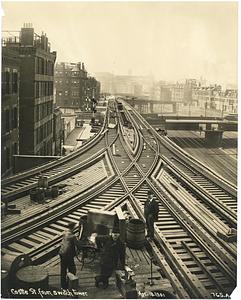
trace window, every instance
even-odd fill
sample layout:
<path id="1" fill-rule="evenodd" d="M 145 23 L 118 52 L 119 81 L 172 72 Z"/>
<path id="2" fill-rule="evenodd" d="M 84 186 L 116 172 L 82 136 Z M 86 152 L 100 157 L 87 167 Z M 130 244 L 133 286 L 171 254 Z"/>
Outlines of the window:
<path id="1" fill-rule="evenodd" d="M 62 96 L 62 91 L 59 91 L 59 96 Z"/>
<path id="2" fill-rule="evenodd" d="M 19 73 L 15 72 L 13 74 L 13 93 L 17 93 L 18 91 L 18 74 Z"/>
<path id="3" fill-rule="evenodd" d="M 65 96 L 68 96 L 68 91 L 65 91 Z"/>
<path id="4" fill-rule="evenodd" d="M 10 72 L 7 71 L 6 74 L 6 94 L 10 94 Z"/>
<path id="5" fill-rule="evenodd" d="M 18 108 L 16 107 L 14 107 L 13 112 L 13 128 L 17 128 L 18 126 Z"/>
<path id="6" fill-rule="evenodd" d="M 7 133 L 10 129 L 9 123 L 10 117 L 10 112 L 8 108 L 5 112 L 6 122 L 6 126 L 5 124 L 6 128 Z"/>
<path id="7" fill-rule="evenodd" d="M 44 74 L 45 70 L 45 66 L 44 59 L 41 59 L 41 74 Z"/>
<path id="8" fill-rule="evenodd" d="M 8 170 L 10 167 L 10 148 L 6 148 L 6 169 Z"/>
<path id="9" fill-rule="evenodd" d="M 13 145 L 13 154 L 16 155 L 18 154 L 18 144 L 15 142 Z"/>
<path id="10" fill-rule="evenodd" d="M 36 105 L 36 121 L 39 121 L 39 105 Z"/>
<path id="11" fill-rule="evenodd" d="M 35 94 L 36 98 L 39 98 L 39 82 L 35 82 Z"/>
<path id="12" fill-rule="evenodd" d="M 45 95 L 48 96 L 49 94 L 49 84 L 47 81 L 45 84 Z"/>

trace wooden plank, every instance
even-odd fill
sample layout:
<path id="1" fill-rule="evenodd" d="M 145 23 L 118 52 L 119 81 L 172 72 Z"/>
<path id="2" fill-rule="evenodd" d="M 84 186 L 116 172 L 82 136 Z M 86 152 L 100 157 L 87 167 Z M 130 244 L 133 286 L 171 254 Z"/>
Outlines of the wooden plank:
<path id="1" fill-rule="evenodd" d="M 56 235 L 59 235 L 63 233 L 61 232 L 60 232 L 49 227 L 45 227 L 42 229 L 53 233 Z"/>
<path id="2" fill-rule="evenodd" d="M 47 238 L 48 239 L 52 239 L 55 235 L 47 233 L 48 232 L 42 231 L 38 231 L 37 234 L 41 237 Z"/>
<path id="3" fill-rule="evenodd" d="M 40 243 L 37 243 L 32 241 L 28 239 L 23 238 L 19 240 L 21 241 L 20 242 L 30 245 L 34 247 L 36 247 L 40 245 Z"/>
<path id="4" fill-rule="evenodd" d="M 8 245 L 9 248 L 15 251 L 16 251 L 16 250 L 24 253 L 28 253 L 30 250 L 30 248 L 28 248 L 14 242 L 14 243 Z"/>
<path id="5" fill-rule="evenodd" d="M 55 223 L 52 223 L 50 226 L 60 230 L 63 231 L 67 230 L 66 229 L 66 227 L 59 225 Z"/>
<path id="6" fill-rule="evenodd" d="M 44 238 L 39 236 L 35 234 L 32 234 L 27 237 L 29 238 L 33 238 L 31 239 L 41 242 L 39 243 L 44 243 L 50 238 Z"/>
<path id="7" fill-rule="evenodd" d="M 126 231 L 126 221 L 125 217 L 121 208 L 121 206 L 119 206 L 115 208 L 119 221 L 120 236 L 123 241 L 125 241 Z"/>

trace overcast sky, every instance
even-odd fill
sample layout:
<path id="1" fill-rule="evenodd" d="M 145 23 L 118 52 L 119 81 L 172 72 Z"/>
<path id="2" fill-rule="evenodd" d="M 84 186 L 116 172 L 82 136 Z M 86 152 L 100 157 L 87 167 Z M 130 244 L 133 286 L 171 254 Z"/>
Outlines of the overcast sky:
<path id="1" fill-rule="evenodd" d="M 57 61 L 76 62 L 84 62 L 87 70 L 91 76 L 95 76 L 95 72 L 112 72 L 116 75 L 127 75 L 130 68 L 133 75 L 146 75 L 152 72 L 156 80 L 179 80 L 187 78 L 205 78 L 212 84 L 238 83 L 238 2 L 144 2 L 140 1 L 130 2 L 94 2 L 90 1 L 80 2 L 42 2 L 3 2 L 2 5 L 5 15 L 2 19 L 2 30 L 20 30 L 24 23 L 32 23 L 36 33 L 40 35 L 44 31 L 49 39 L 51 46 L 51 51 L 57 51 Z"/>

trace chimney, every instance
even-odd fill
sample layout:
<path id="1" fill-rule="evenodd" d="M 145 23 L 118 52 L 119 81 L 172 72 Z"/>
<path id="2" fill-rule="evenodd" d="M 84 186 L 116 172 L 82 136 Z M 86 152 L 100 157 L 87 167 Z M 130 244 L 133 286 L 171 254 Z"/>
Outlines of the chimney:
<path id="1" fill-rule="evenodd" d="M 46 44 L 46 49 L 45 49 L 48 53 L 48 39 L 45 34 Z"/>
<path id="2" fill-rule="evenodd" d="M 82 63 L 82 70 L 85 70 L 84 63 Z"/>
<path id="3" fill-rule="evenodd" d="M 33 28 L 29 26 L 33 24 L 28 23 L 24 23 L 23 26 L 25 27 L 21 28 L 21 45 L 26 45 L 33 46 L 34 42 L 34 28 Z"/>
<path id="4" fill-rule="evenodd" d="M 46 52 L 46 33 L 44 36 L 44 32 L 42 32 L 41 39 L 41 49 L 45 50 Z"/>

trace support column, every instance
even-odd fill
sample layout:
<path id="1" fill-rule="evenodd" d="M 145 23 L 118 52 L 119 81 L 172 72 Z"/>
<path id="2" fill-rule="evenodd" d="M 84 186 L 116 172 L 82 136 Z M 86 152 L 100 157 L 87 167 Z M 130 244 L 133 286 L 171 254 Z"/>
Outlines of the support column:
<path id="1" fill-rule="evenodd" d="M 222 144 L 222 140 L 223 130 L 205 130 L 205 137 L 210 143 L 211 144 L 218 145 L 216 146 L 221 146 Z"/>

